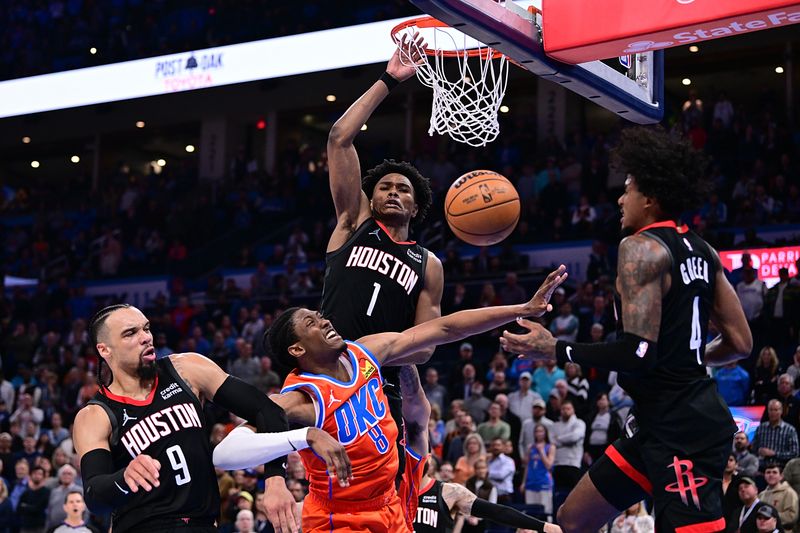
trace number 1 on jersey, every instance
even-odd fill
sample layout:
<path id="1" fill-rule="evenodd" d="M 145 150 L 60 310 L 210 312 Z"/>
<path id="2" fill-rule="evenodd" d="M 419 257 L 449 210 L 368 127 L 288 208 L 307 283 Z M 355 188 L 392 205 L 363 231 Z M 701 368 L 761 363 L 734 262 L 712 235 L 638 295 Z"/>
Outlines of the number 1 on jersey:
<path id="1" fill-rule="evenodd" d="M 375 306 L 379 292 L 380 292 L 381 286 L 378 282 L 373 282 L 374 288 L 372 295 L 366 314 L 367 316 L 371 316 Z"/>
<path id="2" fill-rule="evenodd" d="M 699 317 L 699 296 L 695 296 L 693 300 L 692 309 L 692 328 L 689 345 L 690 350 L 696 351 L 697 361 L 698 365 L 702 365 L 700 350 L 702 346 L 702 330 Z"/>

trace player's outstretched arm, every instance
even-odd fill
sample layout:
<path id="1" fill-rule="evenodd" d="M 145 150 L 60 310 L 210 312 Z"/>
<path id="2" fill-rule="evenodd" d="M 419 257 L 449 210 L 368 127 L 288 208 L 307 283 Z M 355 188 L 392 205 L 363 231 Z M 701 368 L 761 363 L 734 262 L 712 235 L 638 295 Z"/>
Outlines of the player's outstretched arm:
<path id="1" fill-rule="evenodd" d="M 159 475 L 160 463 L 148 455 L 140 454 L 131 461 L 126 468 L 115 471 L 109 445 L 109 438 L 111 434 L 111 423 L 102 407 L 95 405 L 88 405 L 79 411 L 75 420 L 73 433 L 74 445 L 80 459 L 86 506 L 95 514 L 106 514 L 125 504 L 140 488 L 148 492 L 159 485 Z"/>
<path id="2" fill-rule="evenodd" d="M 524 320 L 518 322 L 530 332 L 518 335 L 505 332 L 499 341 L 505 350 L 538 360 L 555 360 L 561 365 L 570 362 L 611 370 L 631 372 L 644 370 L 655 364 L 657 351 L 656 342 L 659 336 L 663 293 L 663 277 L 670 267 L 670 258 L 666 250 L 658 243 L 649 237 L 635 235 L 622 240 L 619 251 L 617 286 L 621 299 L 624 334 L 615 342 L 594 344 L 557 341 L 550 332 L 538 324 Z"/>
<path id="3" fill-rule="evenodd" d="M 536 532 L 553 533 L 560 533 L 561 529 L 556 525 L 544 522 L 510 507 L 489 502 L 479 498 L 465 487 L 454 483 L 444 483 L 442 487 L 442 496 L 447 506 L 450 510 L 466 516 L 488 519 L 494 522 L 508 527 L 528 529 Z"/>
<path id="4" fill-rule="evenodd" d="M 414 67 L 404 65 L 400 60 L 398 49 L 388 63 L 386 72 L 382 78 L 374 83 L 334 124 L 329 134 L 327 146 L 330 186 L 336 213 L 337 223 L 329 241 L 327 251 L 332 252 L 342 247 L 360 224 L 370 216 L 371 212 L 368 198 L 361 188 L 361 170 L 358 155 L 353 142 L 358 133 L 378 106 L 386 97 L 394 85 L 414 75 Z"/>
<path id="5" fill-rule="evenodd" d="M 360 341 L 385 365 L 421 364 L 427 361 L 435 346 L 460 340 L 472 335 L 485 332 L 523 316 L 539 317 L 553 308 L 549 303 L 554 290 L 567 279 L 566 267 L 562 265 L 557 269 L 550 273 L 532 298 L 526 303 L 517 305 L 499 306 L 461 311 L 415 326 L 401 333 L 384 333 L 363 337 Z"/>
<path id="6" fill-rule="evenodd" d="M 720 334 L 706 346 L 704 362 L 709 366 L 723 366 L 731 362 L 748 357 L 752 351 L 753 343 L 752 335 L 739 299 L 724 273 L 718 254 L 712 249 L 717 268 L 715 293 L 710 319 L 715 325 Z"/>

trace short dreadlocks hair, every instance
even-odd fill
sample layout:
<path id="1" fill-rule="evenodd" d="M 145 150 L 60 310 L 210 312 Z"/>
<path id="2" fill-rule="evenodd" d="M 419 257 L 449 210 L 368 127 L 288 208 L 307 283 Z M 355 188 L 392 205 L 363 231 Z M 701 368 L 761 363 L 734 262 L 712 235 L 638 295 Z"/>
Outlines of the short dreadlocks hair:
<path id="1" fill-rule="evenodd" d="M 416 217 L 412 219 L 412 224 L 415 226 L 419 225 L 424 219 L 432 203 L 432 191 L 430 185 L 430 180 L 422 175 L 414 166 L 406 162 L 399 162 L 392 159 L 388 159 L 367 171 L 362 180 L 362 189 L 371 200 L 376 185 L 380 179 L 388 174 L 395 173 L 400 174 L 409 179 L 414 191 L 414 196 L 418 209 Z"/>
<path id="2" fill-rule="evenodd" d="M 271 327 L 265 332 L 263 342 L 264 346 L 268 349 L 272 358 L 282 366 L 289 370 L 297 368 L 297 359 L 288 353 L 288 348 L 299 340 L 294 327 L 294 315 L 301 308 L 297 307 L 292 307 L 283 311 L 274 321 Z"/>
<path id="3" fill-rule="evenodd" d="M 92 348 L 97 352 L 96 346 L 98 342 L 98 336 L 108 317 L 115 311 L 121 309 L 126 309 L 132 307 L 130 304 L 124 303 L 107 306 L 98 311 L 92 318 L 89 323 L 89 335 Z M 96 378 L 98 385 L 105 387 L 109 386 L 113 380 L 113 376 L 109 367 L 104 369 L 103 364 L 106 361 L 98 354 L 97 374 Z"/>
<path id="4" fill-rule="evenodd" d="M 633 176 L 638 189 L 643 195 L 656 200 L 664 214 L 674 219 L 684 213 L 701 206 L 714 187 L 707 175 L 708 161 L 704 154 L 694 149 L 686 138 L 669 134 L 661 126 L 651 127 L 636 126 L 623 130 L 619 143 L 612 151 L 612 165 L 620 171 Z"/>

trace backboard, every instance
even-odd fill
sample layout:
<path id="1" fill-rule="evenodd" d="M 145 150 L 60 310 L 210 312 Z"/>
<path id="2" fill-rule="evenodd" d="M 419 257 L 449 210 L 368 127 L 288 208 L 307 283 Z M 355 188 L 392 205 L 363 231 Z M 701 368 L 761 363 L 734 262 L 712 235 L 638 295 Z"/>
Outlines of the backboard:
<path id="1" fill-rule="evenodd" d="M 560 85 L 633 122 L 642 124 L 658 123 L 663 117 L 663 51 L 649 51 L 631 56 L 629 69 L 614 66 L 616 60 L 587 62 L 574 65 L 563 63 L 547 56 L 542 43 L 542 13 L 529 13 L 525 8 L 533 2 L 514 2 L 510 0 L 498 3 L 494 0 L 410 0 L 413 4 L 423 11 L 513 59 L 515 63 L 544 79 Z"/>

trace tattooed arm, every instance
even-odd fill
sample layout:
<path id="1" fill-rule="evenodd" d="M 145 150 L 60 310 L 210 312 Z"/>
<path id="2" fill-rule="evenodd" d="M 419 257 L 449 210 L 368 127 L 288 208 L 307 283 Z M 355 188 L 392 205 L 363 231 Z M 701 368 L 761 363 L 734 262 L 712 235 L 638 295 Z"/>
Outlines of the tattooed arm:
<path id="1" fill-rule="evenodd" d="M 495 523 L 514 528 L 520 528 L 532 530 L 538 532 L 553 533 L 562 531 L 558 526 L 544 522 L 507 506 L 492 503 L 479 498 L 465 487 L 454 483 L 442 483 L 442 496 L 445 503 L 451 512 L 466 516 L 488 519 Z"/>
<path id="2" fill-rule="evenodd" d="M 528 333 L 517 335 L 505 332 L 500 341 L 506 351 L 541 360 L 556 360 L 559 365 L 572 362 L 610 370 L 630 372 L 645 370 L 655 363 L 657 351 L 656 341 L 659 337 L 663 295 L 669 288 L 668 274 L 671 259 L 667 251 L 656 241 L 640 234 L 624 239 L 620 245 L 617 285 L 622 301 L 622 320 L 625 332 L 618 340 L 612 343 L 587 344 L 558 341 L 542 325 L 526 320 L 518 320 L 519 324 L 528 329 Z"/>
<path id="3" fill-rule="evenodd" d="M 430 418 L 431 408 L 422 388 L 416 365 L 401 366 L 399 374 L 401 393 L 403 398 L 402 413 L 406 428 L 407 445 L 417 456 L 425 456 L 428 452 L 428 423 Z"/>

